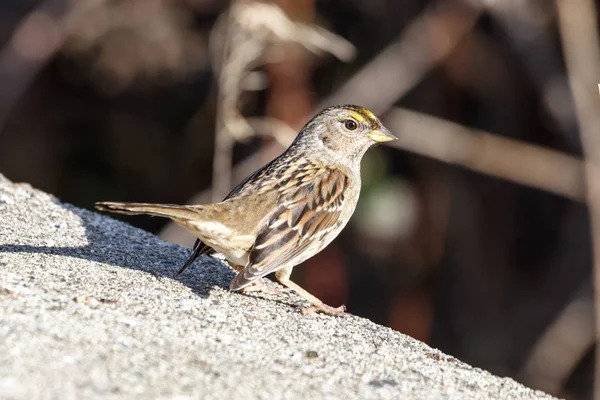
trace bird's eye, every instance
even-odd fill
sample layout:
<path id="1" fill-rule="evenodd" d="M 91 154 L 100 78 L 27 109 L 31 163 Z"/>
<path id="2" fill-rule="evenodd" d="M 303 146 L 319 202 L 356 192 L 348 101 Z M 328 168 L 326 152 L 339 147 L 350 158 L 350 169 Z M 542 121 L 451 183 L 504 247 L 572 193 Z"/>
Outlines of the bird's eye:
<path id="1" fill-rule="evenodd" d="M 348 130 L 353 131 L 357 129 L 358 127 L 358 126 L 357 122 L 352 119 L 347 119 L 344 123 L 345 128 Z"/>

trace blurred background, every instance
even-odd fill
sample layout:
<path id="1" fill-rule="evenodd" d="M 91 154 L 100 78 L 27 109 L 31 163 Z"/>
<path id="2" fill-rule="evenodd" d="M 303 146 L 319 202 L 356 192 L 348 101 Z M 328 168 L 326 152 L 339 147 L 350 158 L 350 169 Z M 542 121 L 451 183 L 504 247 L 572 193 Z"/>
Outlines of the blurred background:
<path id="1" fill-rule="evenodd" d="M 472 365 L 569 399 L 593 399 L 595 352 L 594 248 L 600 251 L 600 176 L 594 167 L 600 159 L 600 66 L 597 7 L 593 0 L 301 0 L 244 1 L 186 0 L 5 0 L 0 3 L 0 171 L 13 181 L 23 181 L 85 209 L 102 200 L 189 203 L 219 201 L 241 179 L 280 153 L 317 110 L 336 103 L 355 103 L 371 108 L 400 139 L 389 146 L 376 148 L 363 159 L 363 194 L 351 223 L 334 243 L 295 271 L 293 279 L 330 305 L 346 304 L 349 311 L 410 335 Z M 160 219 L 122 217 L 132 224 L 189 247 L 195 239 Z"/>

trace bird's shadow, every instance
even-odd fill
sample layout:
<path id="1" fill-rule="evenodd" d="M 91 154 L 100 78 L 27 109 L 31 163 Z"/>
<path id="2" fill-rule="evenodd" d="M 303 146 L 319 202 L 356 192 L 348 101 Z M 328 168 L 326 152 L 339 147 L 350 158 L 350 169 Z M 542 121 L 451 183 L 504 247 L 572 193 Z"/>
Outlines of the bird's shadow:
<path id="1" fill-rule="evenodd" d="M 147 232 L 103 215 L 69 205 L 53 199 L 54 204 L 72 214 L 76 215 L 84 231 L 87 244 L 78 246 L 31 245 L 17 244 L 0 244 L 0 253 L 20 253 L 43 254 L 83 259 L 88 261 L 141 271 L 151 274 L 159 278 L 175 279 L 187 286 L 198 296 L 207 297 L 216 288 L 228 289 L 230 281 L 235 277 L 236 273 L 222 261 L 207 255 L 202 256 L 197 260 L 180 276 L 176 277 L 176 273 L 190 255 L 182 250 L 180 246 L 166 242 Z M 252 292 L 250 296 L 277 302 L 289 306 L 298 307 L 298 305 L 273 296 Z M 62 232 L 58 231 L 39 239 L 41 243 Z M 90 273 L 99 266 L 89 263 Z"/>
<path id="2" fill-rule="evenodd" d="M 125 268 L 142 271 L 160 278 L 176 279 L 192 289 L 198 296 L 207 297 L 214 287 L 228 288 L 228 283 L 235 275 L 234 271 L 222 262 L 207 255 L 198 260 L 183 274 L 176 278 L 175 274 L 187 258 L 180 246 L 161 241 L 152 234 L 99 214 L 53 200 L 55 205 L 77 216 L 84 231 L 86 244 L 78 246 L 7 244 L 0 244 L 0 253 L 27 253 L 52 255 L 75 258 Z M 53 235 L 66 234 L 58 230 L 40 238 L 41 244 L 53 239 Z M 91 274 L 98 265 L 88 264 Z"/>

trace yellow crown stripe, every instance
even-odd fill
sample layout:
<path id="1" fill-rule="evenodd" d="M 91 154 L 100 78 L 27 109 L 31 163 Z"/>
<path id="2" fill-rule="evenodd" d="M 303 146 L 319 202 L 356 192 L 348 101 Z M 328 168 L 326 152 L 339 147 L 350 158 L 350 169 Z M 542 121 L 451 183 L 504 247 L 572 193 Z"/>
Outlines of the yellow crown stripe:
<path id="1" fill-rule="evenodd" d="M 372 120 L 376 119 L 376 117 L 369 109 L 362 107 L 357 107 L 357 109 L 356 111 L 360 113 L 365 117 Z"/>
<path id="2" fill-rule="evenodd" d="M 365 108 L 361 107 L 353 107 L 355 108 L 348 111 L 350 111 L 350 115 L 358 121 L 363 122 L 368 122 L 373 123 L 377 121 L 377 117 L 369 110 Z"/>
<path id="3" fill-rule="evenodd" d="M 360 113 L 355 111 L 350 111 L 350 113 L 351 117 L 360 122 L 366 122 L 366 120 L 364 116 Z"/>
<path id="4" fill-rule="evenodd" d="M 363 112 L 367 117 L 369 119 L 373 121 L 377 120 L 377 117 L 369 110 L 365 108 L 363 108 Z"/>

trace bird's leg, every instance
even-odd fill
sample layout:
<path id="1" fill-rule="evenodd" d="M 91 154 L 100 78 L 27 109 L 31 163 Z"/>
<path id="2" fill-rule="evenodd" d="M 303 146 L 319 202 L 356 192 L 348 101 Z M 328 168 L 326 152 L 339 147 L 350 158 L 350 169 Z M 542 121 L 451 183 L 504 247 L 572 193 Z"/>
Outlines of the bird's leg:
<path id="1" fill-rule="evenodd" d="M 240 290 L 244 293 L 248 293 L 255 292 L 276 295 L 283 293 L 288 293 L 290 289 L 286 288 L 273 288 L 266 285 L 261 278 L 261 279 L 254 282 L 249 286 L 245 287 Z M 241 265 L 236 265 L 230 264 L 233 269 L 239 272 L 245 267 Z"/>
<path id="2" fill-rule="evenodd" d="M 294 291 L 311 303 L 312 306 L 302 309 L 302 314 L 307 315 L 316 312 L 320 312 L 325 314 L 339 317 L 345 315 L 345 306 L 343 305 L 337 308 L 326 305 L 319 299 L 289 279 L 293 268 L 285 268 L 276 272 L 275 276 L 281 284 Z"/>

